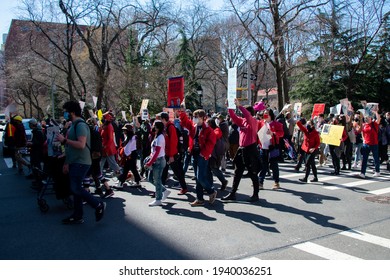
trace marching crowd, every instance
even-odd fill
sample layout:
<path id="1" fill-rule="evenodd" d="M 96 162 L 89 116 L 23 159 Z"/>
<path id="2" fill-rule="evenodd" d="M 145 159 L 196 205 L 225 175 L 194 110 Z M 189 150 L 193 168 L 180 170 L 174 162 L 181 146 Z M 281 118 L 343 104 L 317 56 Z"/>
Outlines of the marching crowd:
<path id="1" fill-rule="evenodd" d="M 326 165 L 330 156 L 333 169 L 332 174 L 338 176 L 342 170 L 358 170 L 357 176 L 365 179 L 369 154 L 372 153 L 375 167 L 374 177 L 380 175 L 380 165 L 386 163 L 389 171 L 388 147 L 390 143 L 390 112 L 381 114 L 374 112 L 375 116 L 363 116 L 358 110 L 353 116 L 329 114 L 326 118 L 322 113 L 308 120 L 302 117 L 298 119 L 290 112 L 284 109 L 279 113 L 270 109 L 265 98 L 252 106 L 242 106 L 237 98 L 234 102 L 237 110 L 227 109 L 227 114 L 206 112 L 202 109 L 193 111 L 183 108 L 176 111 L 173 121 L 166 111 L 144 120 L 139 116 L 134 116 L 132 122 L 117 121 L 112 111 L 104 113 L 101 120 L 93 117 L 86 120 L 82 117 L 82 111 L 77 101 L 68 101 L 63 106 L 64 114 L 62 123 L 58 124 L 55 120 L 49 119 L 39 122 L 35 119 L 29 120 L 29 125 L 32 130 L 32 139 L 28 142 L 20 115 L 12 116 L 6 127 L 4 140 L 9 150 L 15 167 L 22 173 L 24 164 L 32 170 L 32 178 L 38 179 L 37 170 L 46 170 L 49 174 L 55 160 L 63 159 L 61 166 L 63 174 L 69 178 L 69 188 L 74 198 L 74 213 L 62 221 L 65 224 L 83 223 L 83 204 L 87 203 L 95 209 L 96 222 L 101 220 L 104 214 L 105 206 L 101 199 L 114 195 L 113 188 L 119 190 L 127 185 L 130 178 L 134 187 L 141 187 L 142 181 L 147 180 L 155 186 L 154 198 L 148 206 L 160 206 L 169 196 L 171 192 L 166 185 L 170 168 L 181 187 L 177 195 L 184 195 L 189 191 L 185 175 L 190 165 L 193 169 L 196 186 L 196 199 L 189 204 L 194 207 L 205 205 L 204 196 L 208 196 L 208 203 L 213 204 L 217 196 L 217 190 L 213 179 L 214 175 L 220 182 L 220 191 L 226 190 L 228 183 L 224 172 L 229 161 L 234 167 L 234 176 L 230 192 L 220 198 L 224 201 L 236 200 L 236 194 L 242 178 L 247 175 L 252 181 L 253 193 L 248 202 L 255 202 L 259 200 L 259 191 L 264 188 L 266 176 L 272 174 L 274 191 L 281 188 L 279 177 L 279 163 L 288 160 L 295 163 L 292 172 L 299 172 L 303 166 L 304 176 L 298 180 L 302 183 L 319 182 L 317 168 Z M 320 134 L 326 124 L 336 125 L 344 127 L 340 146 L 321 143 Z M 106 177 L 109 169 L 118 180 L 117 186 L 109 186 L 110 180 Z M 30 151 L 30 161 L 26 161 L 20 151 L 28 147 Z M 97 197 L 90 193 L 89 188 L 92 183 L 95 185 Z M 36 183 L 35 188 L 39 189 L 40 185 Z M 58 127 L 57 131 L 49 128 Z"/>

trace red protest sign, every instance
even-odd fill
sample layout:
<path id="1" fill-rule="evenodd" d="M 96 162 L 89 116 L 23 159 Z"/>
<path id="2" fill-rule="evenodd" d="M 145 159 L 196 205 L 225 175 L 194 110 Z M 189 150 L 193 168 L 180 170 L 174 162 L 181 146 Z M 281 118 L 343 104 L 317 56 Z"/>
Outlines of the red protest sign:
<path id="1" fill-rule="evenodd" d="M 182 76 L 178 77 L 173 77 L 168 79 L 168 92 L 167 97 L 168 95 L 167 106 L 169 108 L 180 108 L 180 106 L 184 98 L 184 78 L 185 77 Z"/>
<path id="2" fill-rule="evenodd" d="M 320 115 L 318 114 L 323 114 L 325 110 L 325 104 L 314 104 L 313 110 L 311 118 L 313 119 L 314 117 Z"/>

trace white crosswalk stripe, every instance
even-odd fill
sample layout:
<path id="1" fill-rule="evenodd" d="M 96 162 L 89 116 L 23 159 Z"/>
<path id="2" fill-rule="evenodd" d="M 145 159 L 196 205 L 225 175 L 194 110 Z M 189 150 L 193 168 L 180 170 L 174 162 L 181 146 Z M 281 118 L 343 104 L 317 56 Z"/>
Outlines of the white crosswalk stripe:
<path id="1" fill-rule="evenodd" d="M 320 257 L 325 259 L 332 260 L 360 260 L 360 258 L 355 257 L 326 247 L 310 242 L 306 242 L 304 243 L 299 244 L 292 246 L 295 248 L 306 252 Z"/>
<path id="2" fill-rule="evenodd" d="M 312 242 L 306 242 L 298 244 L 292 246 L 292 247 L 311 254 L 325 259 L 332 260 L 357 260 L 361 259 L 361 258 L 347 254 L 347 253 L 342 252 L 319 245 Z M 361 231 L 355 230 L 349 230 L 338 233 L 340 235 L 348 237 L 383 247 L 390 250 L 390 239 L 385 238 L 370 234 Z"/>
<path id="3" fill-rule="evenodd" d="M 390 239 L 388 239 L 373 235 L 364 232 L 353 230 L 349 230 L 351 231 L 346 231 L 339 233 L 342 235 L 346 236 L 360 240 L 367 242 L 384 247 L 390 249 Z"/>

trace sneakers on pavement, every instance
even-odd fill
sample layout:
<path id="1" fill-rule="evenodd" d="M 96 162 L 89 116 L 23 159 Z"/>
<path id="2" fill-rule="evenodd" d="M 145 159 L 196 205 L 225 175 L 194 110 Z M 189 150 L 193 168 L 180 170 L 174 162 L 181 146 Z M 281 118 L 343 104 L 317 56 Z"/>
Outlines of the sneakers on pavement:
<path id="1" fill-rule="evenodd" d="M 258 195 L 254 195 L 250 197 L 247 201 L 247 202 L 251 202 L 251 203 L 259 201 L 259 196 Z"/>
<path id="2" fill-rule="evenodd" d="M 229 194 L 221 198 L 223 199 L 220 199 L 225 201 L 228 200 L 236 200 L 236 198 L 235 193 L 229 193 Z"/>
<path id="3" fill-rule="evenodd" d="M 103 217 L 104 215 L 105 207 L 105 203 L 101 202 L 100 203 L 97 207 L 96 206 L 95 213 L 96 222 L 100 221 Z"/>
<path id="4" fill-rule="evenodd" d="M 380 176 L 380 172 L 374 172 L 373 177 L 379 177 Z"/>
<path id="5" fill-rule="evenodd" d="M 213 191 L 215 192 L 210 195 L 209 196 L 209 203 L 212 204 L 214 203 L 217 195 L 217 191 Z"/>
<path id="6" fill-rule="evenodd" d="M 312 182 L 318 182 L 318 178 L 314 177 L 316 178 L 313 178 L 309 181 Z"/>
<path id="7" fill-rule="evenodd" d="M 204 201 L 196 200 L 193 202 L 189 204 L 193 207 L 203 206 L 204 205 Z"/>
<path id="8" fill-rule="evenodd" d="M 62 220 L 62 224 L 80 224 L 84 223 L 84 222 L 83 218 L 75 218 L 72 216 L 69 217 Z"/>
<path id="9" fill-rule="evenodd" d="M 307 179 L 305 178 L 300 178 L 298 179 L 300 182 L 307 183 Z"/>
<path id="10" fill-rule="evenodd" d="M 182 189 L 184 188 L 180 189 L 180 192 L 179 190 L 178 195 L 184 195 L 189 191 L 186 189 Z"/>
<path id="11" fill-rule="evenodd" d="M 150 207 L 157 206 L 161 206 L 162 205 L 162 201 L 160 200 L 155 200 L 148 204 Z"/>
<path id="12" fill-rule="evenodd" d="M 358 178 L 359 177 L 363 179 L 365 179 L 365 175 L 363 173 L 359 173 L 361 174 L 358 174 Z"/>
<path id="13" fill-rule="evenodd" d="M 103 198 L 108 198 L 113 196 L 114 194 L 113 190 L 112 189 L 107 189 L 109 190 L 106 190 L 105 194 L 101 197 Z"/>
<path id="14" fill-rule="evenodd" d="M 166 189 L 163 193 L 161 201 L 165 201 L 168 197 L 170 195 L 171 191 L 167 190 Z"/>

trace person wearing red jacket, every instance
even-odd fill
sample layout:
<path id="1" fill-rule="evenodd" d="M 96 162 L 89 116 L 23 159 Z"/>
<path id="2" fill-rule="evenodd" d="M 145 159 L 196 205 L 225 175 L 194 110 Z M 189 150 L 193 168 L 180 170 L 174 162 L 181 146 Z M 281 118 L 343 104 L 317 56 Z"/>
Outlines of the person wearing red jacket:
<path id="1" fill-rule="evenodd" d="M 329 148 L 332 159 L 332 163 L 334 168 L 334 171 L 330 174 L 335 175 L 339 175 L 340 173 L 340 160 L 342 152 L 344 149 L 344 142 L 348 137 L 345 126 L 344 128 L 340 144 L 340 146 L 329 145 Z M 336 116 L 333 120 L 333 125 L 342 125 L 340 116 Z"/>
<path id="2" fill-rule="evenodd" d="M 107 160 L 111 169 L 118 175 L 120 174 L 120 168 L 116 161 L 115 156 L 117 152 L 116 148 L 114 126 L 113 128 L 112 122 L 114 119 L 113 115 L 109 112 L 103 114 L 104 123 L 102 127 L 100 132 L 102 139 L 103 151 L 102 158 L 100 164 L 102 171 L 104 168 L 105 163 Z M 117 188 L 123 188 L 122 184 L 119 183 Z"/>
<path id="3" fill-rule="evenodd" d="M 255 112 L 252 106 L 245 107 L 241 106 L 239 100 L 235 98 L 234 103 L 242 113 L 244 117 L 240 117 L 236 115 L 233 109 L 228 110 L 230 116 L 233 122 L 240 128 L 239 137 L 239 147 L 233 160 L 235 167 L 232 190 L 229 194 L 222 198 L 222 200 L 236 200 L 235 194 L 238 188 L 240 181 L 243 176 L 244 171 L 246 167 L 253 184 L 253 195 L 249 198 L 248 202 L 255 202 L 259 200 L 259 183 L 257 175 L 260 170 L 260 166 L 259 155 L 257 147 L 257 133 L 258 121 L 254 118 Z"/>
<path id="4" fill-rule="evenodd" d="M 180 117 L 181 125 L 189 130 L 189 135 L 193 140 L 192 152 L 194 173 L 196 177 L 196 191 L 197 199 L 190 205 L 194 207 L 204 205 L 203 192 L 205 189 L 209 197 L 209 202 L 210 204 L 214 203 L 217 193 L 213 186 L 213 176 L 209 164 L 209 160 L 212 154 L 216 141 L 216 137 L 212 128 L 206 125 L 206 114 L 204 110 L 199 109 L 193 112 L 194 117 L 191 122 L 184 111 L 180 113 Z"/>
<path id="5" fill-rule="evenodd" d="M 165 186 L 168 175 L 169 166 L 180 183 L 181 189 L 178 194 L 183 195 L 188 192 L 187 185 L 185 180 L 185 176 L 181 161 L 181 155 L 180 155 L 177 147 L 179 139 L 177 133 L 176 128 L 173 122 L 169 120 L 169 114 L 166 112 L 162 112 L 157 115 L 161 118 L 161 120 L 165 127 L 165 138 L 166 142 L 165 155 L 167 163 L 163 171 L 162 178 L 162 182 Z"/>
<path id="6" fill-rule="evenodd" d="M 274 113 L 271 108 L 264 111 L 263 118 L 260 125 L 260 130 L 264 129 L 267 136 L 269 137 L 262 137 L 263 142 L 260 141 L 260 156 L 262 163 L 262 169 L 260 172 L 259 177 L 260 189 L 263 189 L 264 180 L 269 167 L 271 168 L 274 182 L 273 190 L 278 190 L 280 187 L 279 169 L 278 162 L 278 156 L 272 156 L 272 150 L 279 150 L 278 146 L 279 146 L 280 139 L 284 137 L 284 131 L 283 126 L 280 122 L 276 121 Z"/>
<path id="7" fill-rule="evenodd" d="M 375 122 L 371 116 L 364 116 L 364 123 L 362 127 L 363 145 L 361 151 L 363 157 L 362 162 L 361 171 L 359 177 L 364 179 L 367 167 L 368 156 L 372 151 L 375 167 L 375 172 L 373 177 L 377 177 L 380 176 L 380 166 L 378 146 L 378 140 L 379 124 L 381 120 L 381 116 L 376 111 L 376 120 Z"/>
<path id="8" fill-rule="evenodd" d="M 318 182 L 317 171 L 315 163 L 315 157 L 319 152 L 320 142 L 320 138 L 319 134 L 315 128 L 313 123 L 310 121 L 308 121 L 306 127 L 298 120 L 297 125 L 304 134 L 303 144 L 302 142 L 301 148 L 306 154 L 306 172 L 304 178 L 300 178 L 299 181 L 306 183 L 310 174 L 310 168 L 313 172 L 313 178 L 310 182 Z"/>

